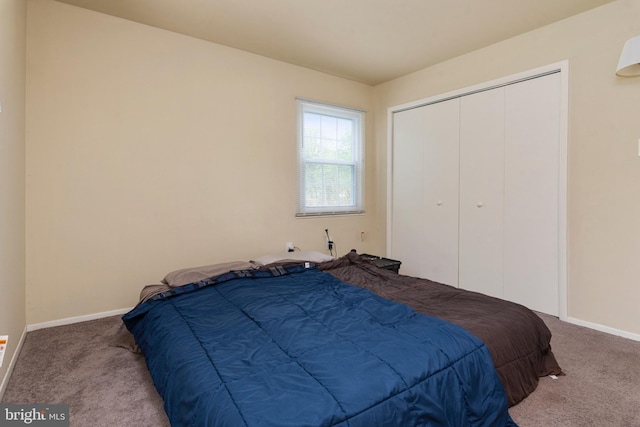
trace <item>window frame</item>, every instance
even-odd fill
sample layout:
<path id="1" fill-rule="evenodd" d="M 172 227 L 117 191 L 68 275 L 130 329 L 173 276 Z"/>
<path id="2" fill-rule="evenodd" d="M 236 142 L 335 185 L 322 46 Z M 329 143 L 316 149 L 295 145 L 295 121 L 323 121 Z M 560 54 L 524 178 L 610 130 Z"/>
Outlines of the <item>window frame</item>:
<path id="1" fill-rule="evenodd" d="M 365 111 L 348 107 L 297 98 L 297 192 L 296 217 L 306 217 L 319 216 L 364 214 L 364 145 Z M 353 157 L 351 161 L 325 159 L 305 159 L 304 147 L 305 113 L 310 113 L 350 120 L 354 123 L 353 148 Z M 311 163 L 326 165 L 348 165 L 353 167 L 353 205 L 306 206 L 306 166 Z"/>

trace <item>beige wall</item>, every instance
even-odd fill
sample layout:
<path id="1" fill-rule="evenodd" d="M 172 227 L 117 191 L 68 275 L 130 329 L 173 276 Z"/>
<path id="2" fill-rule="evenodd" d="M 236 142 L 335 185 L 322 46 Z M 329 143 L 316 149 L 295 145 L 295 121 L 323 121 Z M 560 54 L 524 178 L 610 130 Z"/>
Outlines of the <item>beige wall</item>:
<path id="1" fill-rule="evenodd" d="M 375 88 L 377 150 L 380 164 L 379 176 L 384 176 L 387 138 L 386 115 L 388 107 L 458 89 L 568 59 L 569 63 L 568 219 L 568 317 L 640 335 L 640 317 L 637 312 L 640 301 L 640 160 L 638 155 L 640 132 L 640 78 L 620 78 L 615 76 L 615 69 L 624 41 L 640 33 L 640 0 L 620 0 L 588 12 L 383 84 Z"/>
<path id="2" fill-rule="evenodd" d="M 26 3 L 22 0 L 0 0 L 0 104 L 2 108 L 0 115 L 0 335 L 9 335 L 9 341 L 0 372 L 0 395 L 2 394 L 8 368 L 26 325 L 25 308 L 25 236 L 24 213 L 25 196 L 24 185 L 25 161 L 24 153 L 25 127 L 25 55 L 26 33 Z"/>
<path id="3" fill-rule="evenodd" d="M 31 324 L 134 306 L 142 285 L 157 282 L 172 269 L 233 260 L 245 260 L 284 250 L 287 240 L 306 250 L 324 250 L 324 229 L 328 227 L 341 255 L 354 248 L 364 252 L 384 249 L 384 228 L 376 228 L 377 192 L 367 184 L 366 215 L 317 219 L 295 219 L 296 169 L 296 96 L 367 109 L 367 145 L 374 149 L 372 87 L 185 36 L 47 0 L 30 0 L 27 57 L 27 321 Z M 366 148 L 368 180 L 375 175 L 375 150 Z M 365 242 L 360 242 L 360 231 L 367 232 Z"/>

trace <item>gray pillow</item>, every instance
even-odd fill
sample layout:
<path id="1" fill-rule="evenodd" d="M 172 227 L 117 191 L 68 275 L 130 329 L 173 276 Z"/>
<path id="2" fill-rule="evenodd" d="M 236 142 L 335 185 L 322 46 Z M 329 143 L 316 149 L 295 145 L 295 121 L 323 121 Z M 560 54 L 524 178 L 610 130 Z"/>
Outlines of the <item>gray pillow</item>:
<path id="1" fill-rule="evenodd" d="M 189 268 L 182 269 L 171 272 L 166 275 L 162 282 L 172 287 L 178 287 L 189 283 L 196 282 L 212 277 L 221 275 L 229 272 L 233 270 L 239 270 L 254 269 L 260 267 L 256 263 L 244 261 L 234 261 L 232 262 L 220 263 L 211 265 Z"/>

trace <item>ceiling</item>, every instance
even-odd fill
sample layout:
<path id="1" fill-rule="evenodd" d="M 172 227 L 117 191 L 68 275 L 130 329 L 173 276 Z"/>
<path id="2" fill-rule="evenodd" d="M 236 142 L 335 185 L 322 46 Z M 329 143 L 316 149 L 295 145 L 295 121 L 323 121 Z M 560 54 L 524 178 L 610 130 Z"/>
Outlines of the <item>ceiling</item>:
<path id="1" fill-rule="evenodd" d="M 613 1 L 609 0 L 56 0 L 62 2 L 217 43 L 371 85 L 375 85 L 540 27 Z"/>

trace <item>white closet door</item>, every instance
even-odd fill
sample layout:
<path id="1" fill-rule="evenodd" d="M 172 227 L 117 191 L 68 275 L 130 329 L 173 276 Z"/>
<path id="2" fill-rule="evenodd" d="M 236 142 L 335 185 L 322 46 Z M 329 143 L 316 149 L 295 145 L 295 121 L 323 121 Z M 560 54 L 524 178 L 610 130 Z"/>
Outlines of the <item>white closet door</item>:
<path id="1" fill-rule="evenodd" d="M 560 106 L 560 72 L 523 82 L 506 87 L 505 98 L 506 113 L 504 241 L 504 261 L 505 299 L 520 303 L 532 309 L 558 316 L 559 256 L 559 146 Z"/>
<path id="2" fill-rule="evenodd" d="M 422 277 L 438 282 L 458 287 L 458 207 L 459 179 L 459 133 L 460 99 L 453 99 L 424 107 L 426 127 L 424 146 L 424 215 L 423 222 L 425 231 L 424 240 L 424 253 Z"/>
<path id="3" fill-rule="evenodd" d="M 393 163 L 391 253 L 391 258 L 402 260 L 402 273 L 456 286 L 458 274 L 458 210 L 459 100 L 455 99 L 400 112 L 394 114 L 393 129 Z"/>
<path id="4" fill-rule="evenodd" d="M 395 113 L 393 117 L 393 160 L 392 207 L 390 257 L 402 261 L 402 273 L 406 275 L 422 277 L 422 264 L 424 248 L 424 211 L 422 198 L 424 178 L 424 145 L 425 123 L 423 110 L 417 108 Z"/>
<path id="5" fill-rule="evenodd" d="M 497 297 L 503 298 L 503 206 L 504 182 L 504 87 L 466 96 L 461 99 L 460 132 L 460 179 L 459 256 L 459 287 Z"/>

